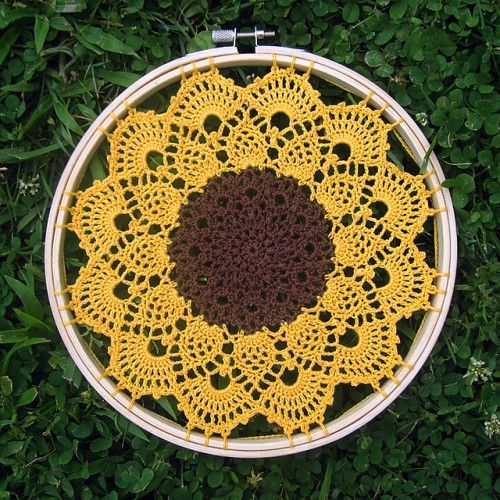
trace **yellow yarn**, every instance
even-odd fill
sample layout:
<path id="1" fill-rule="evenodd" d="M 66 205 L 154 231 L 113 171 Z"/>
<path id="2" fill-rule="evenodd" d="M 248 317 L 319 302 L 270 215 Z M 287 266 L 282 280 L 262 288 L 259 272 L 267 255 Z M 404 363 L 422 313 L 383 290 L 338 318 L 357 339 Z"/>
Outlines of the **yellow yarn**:
<path id="1" fill-rule="evenodd" d="M 77 321 L 111 338 L 110 361 L 106 371 L 135 401 L 144 396 L 174 396 L 187 419 L 187 428 L 227 437 L 234 428 L 259 413 L 279 425 L 288 436 L 298 429 L 307 432 L 314 425 L 322 426 L 325 409 L 331 404 L 337 383 L 370 384 L 375 390 L 403 361 L 397 351 L 397 321 L 419 310 L 430 310 L 430 296 L 436 292 L 433 282 L 436 275 L 414 243 L 427 218 L 433 214 L 423 176 L 413 176 L 398 169 L 386 159 L 390 126 L 364 100 L 356 105 L 325 105 L 304 75 L 274 66 L 270 72 L 243 89 L 214 69 L 184 79 L 167 112 L 161 114 L 131 110 L 110 135 L 109 176 L 76 195 L 70 225 L 90 259 L 70 288 L 72 309 Z M 229 170 L 239 172 L 249 167 L 272 169 L 278 175 L 292 176 L 311 189 L 311 198 L 323 206 L 332 225 L 334 270 L 326 276 L 326 289 L 313 308 L 304 307 L 296 319 L 274 331 L 265 327 L 253 334 L 230 333 L 225 326 L 210 325 L 200 316 L 193 316 L 190 302 L 180 295 L 170 274 L 174 266 L 167 252 L 170 230 L 176 226 L 179 212 L 191 193 L 201 192 L 209 179 Z M 150 152 L 160 153 L 163 163 L 155 169 L 147 165 Z M 339 143 L 349 145 L 349 158 L 339 158 Z M 286 115 L 285 128 L 274 126 L 277 113 Z M 386 285 L 377 284 L 377 276 L 383 270 L 389 278 Z M 207 116 L 220 123 L 214 132 L 208 129 Z M 358 344 L 350 346 L 345 340 L 355 330 Z M 296 373 L 296 382 L 288 386 L 284 374 Z M 214 381 L 223 377 L 229 384 L 221 390 Z M 377 214 L 376 203 L 384 203 L 386 214 Z"/>

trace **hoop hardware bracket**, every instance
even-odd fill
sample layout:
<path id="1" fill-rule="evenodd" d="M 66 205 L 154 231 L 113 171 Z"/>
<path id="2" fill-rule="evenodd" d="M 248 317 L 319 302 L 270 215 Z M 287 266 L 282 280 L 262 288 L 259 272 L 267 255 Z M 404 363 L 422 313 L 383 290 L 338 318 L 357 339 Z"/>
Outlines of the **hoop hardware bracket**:
<path id="1" fill-rule="evenodd" d="M 266 38 L 272 38 L 276 35 L 275 31 L 267 31 L 259 29 L 255 27 L 253 32 L 238 32 L 236 28 L 233 30 L 216 30 L 212 31 L 212 41 L 216 44 L 231 44 L 235 47 L 237 40 L 248 39 L 253 39 L 257 48 L 259 40 L 262 40 Z"/>

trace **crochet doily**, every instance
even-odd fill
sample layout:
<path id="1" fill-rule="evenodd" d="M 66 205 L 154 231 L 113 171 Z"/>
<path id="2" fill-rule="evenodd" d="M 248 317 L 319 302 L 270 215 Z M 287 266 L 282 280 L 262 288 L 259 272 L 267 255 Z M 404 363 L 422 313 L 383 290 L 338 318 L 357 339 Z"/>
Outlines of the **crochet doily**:
<path id="1" fill-rule="evenodd" d="M 381 111 L 368 108 L 367 99 L 355 105 L 325 105 L 305 74 L 276 67 L 243 89 L 214 69 L 185 78 L 165 113 L 142 112 L 132 109 L 109 136 L 109 176 L 77 194 L 68 228 L 75 232 L 89 259 L 69 289 L 75 320 L 110 338 L 109 363 L 104 372 L 135 401 L 144 396 L 174 396 L 186 418 L 186 429 L 228 437 L 234 428 L 259 413 L 271 423 L 278 424 L 286 435 L 323 424 L 325 409 L 332 404 L 337 384 L 369 384 L 375 389 L 404 362 L 398 352 L 397 321 L 418 311 L 430 309 L 436 274 L 414 242 L 428 217 L 434 214 L 423 175 L 412 176 L 387 161 L 388 134 L 393 126 L 382 120 Z"/>

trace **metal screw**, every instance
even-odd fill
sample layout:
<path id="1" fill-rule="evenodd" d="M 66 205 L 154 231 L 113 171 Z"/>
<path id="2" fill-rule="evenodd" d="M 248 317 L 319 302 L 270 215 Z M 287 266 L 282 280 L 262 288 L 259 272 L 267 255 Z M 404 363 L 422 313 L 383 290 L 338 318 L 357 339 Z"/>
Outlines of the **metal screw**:
<path id="1" fill-rule="evenodd" d="M 236 46 L 236 41 L 242 39 L 254 39 L 256 47 L 258 44 L 258 40 L 261 40 L 265 38 L 271 38 L 275 36 L 275 31 L 271 31 L 259 30 L 256 27 L 253 32 L 238 32 L 237 29 L 231 30 L 216 30 L 212 31 L 212 40 L 215 44 L 230 43 Z"/>

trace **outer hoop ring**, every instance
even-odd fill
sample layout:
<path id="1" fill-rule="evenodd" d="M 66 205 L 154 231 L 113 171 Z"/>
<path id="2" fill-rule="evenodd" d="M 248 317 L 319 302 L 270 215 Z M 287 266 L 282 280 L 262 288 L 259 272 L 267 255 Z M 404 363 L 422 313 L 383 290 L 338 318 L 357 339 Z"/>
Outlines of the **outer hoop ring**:
<path id="1" fill-rule="evenodd" d="M 126 104 L 137 105 L 159 90 L 179 80 L 183 74 L 190 74 L 195 68 L 204 71 L 214 65 L 218 67 L 251 66 L 270 66 L 274 61 L 281 66 L 295 65 L 300 70 L 307 70 L 329 82 L 340 85 L 364 99 L 371 91 L 370 105 L 375 108 L 387 106 L 383 114 L 388 122 L 404 119 L 396 128 L 419 163 L 423 162 L 429 143 L 414 121 L 394 99 L 367 79 L 340 64 L 303 51 L 279 47 L 259 46 L 253 54 L 239 54 L 236 47 L 226 47 L 194 53 L 166 64 L 143 77 L 126 90 L 105 109 L 86 132 L 67 163 L 55 192 L 48 220 L 45 245 L 45 274 L 51 308 L 58 329 L 69 353 L 84 376 L 99 394 L 114 408 L 129 420 L 151 433 L 169 442 L 200 452 L 223 456 L 247 458 L 280 456 L 309 450 L 340 439 L 362 426 L 384 410 L 411 382 L 425 362 L 438 338 L 449 309 L 454 285 L 457 260 L 457 235 L 451 198 L 447 189 L 439 189 L 445 178 L 434 152 L 429 157 L 428 168 L 435 173 L 425 179 L 430 190 L 438 189 L 432 196 L 433 208 L 443 209 L 435 215 L 437 234 L 437 267 L 441 274 L 436 280 L 436 285 L 446 293 L 433 296 L 433 311 L 427 312 L 417 335 L 405 359 L 413 368 L 401 366 L 394 376 L 400 381 L 399 385 L 389 380 L 381 387 L 388 397 L 374 393 L 336 419 L 326 424 L 325 429 L 313 428 L 308 435 L 303 433 L 295 435 L 291 444 L 286 436 L 230 439 L 225 444 L 222 438 L 211 437 L 208 441 L 203 434 L 196 432 L 187 435 L 185 428 L 136 404 L 129 409 L 131 399 L 121 391 L 114 396 L 115 384 L 108 378 L 99 378 L 104 368 L 81 337 L 75 325 L 66 323 L 72 318 L 64 308 L 67 303 L 67 296 L 59 291 L 66 289 L 63 249 L 67 212 L 63 209 L 70 204 L 71 192 L 76 190 L 90 159 L 105 138 L 103 131 L 113 128 L 115 116 L 123 117 L 127 112 Z"/>

